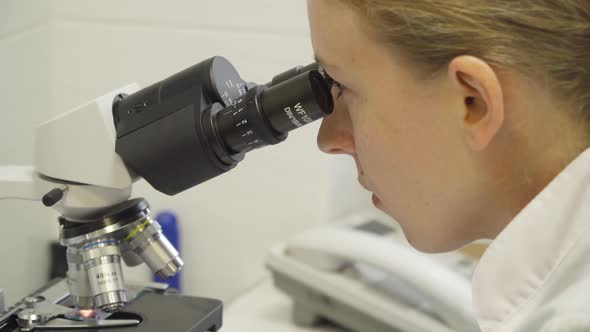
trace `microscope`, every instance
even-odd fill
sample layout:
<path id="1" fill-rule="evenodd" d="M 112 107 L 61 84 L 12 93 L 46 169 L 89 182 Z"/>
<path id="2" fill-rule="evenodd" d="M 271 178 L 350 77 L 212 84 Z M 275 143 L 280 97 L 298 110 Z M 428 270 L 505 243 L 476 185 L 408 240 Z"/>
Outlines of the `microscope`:
<path id="1" fill-rule="evenodd" d="M 164 284 L 135 285 L 125 281 L 121 265 L 136 266 L 144 263 L 161 278 L 171 277 L 180 271 L 184 263 L 177 251 L 165 237 L 157 221 L 152 218 L 149 204 L 142 198 L 130 198 L 133 183 L 143 178 L 155 189 L 168 195 L 174 195 L 233 169 L 249 151 L 285 141 L 289 132 L 330 114 L 333 110 L 332 81 L 319 64 L 299 66 L 276 76 L 270 83 L 259 85 L 244 81 L 226 58 L 215 56 L 143 89 L 130 85 L 109 93 L 41 125 L 36 130 L 34 163 L 33 167 L 0 167 L 0 198 L 37 200 L 59 212 L 60 243 L 67 248 L 68 271 L 65 279 L 52 282 L 8 308 L 0 308 L 0 332 L 41 330 L 126 331 L 130 330 L 195 332 L 218 331 L 222 324 L 222 305 L 220 301 L 177 294 Z"/>

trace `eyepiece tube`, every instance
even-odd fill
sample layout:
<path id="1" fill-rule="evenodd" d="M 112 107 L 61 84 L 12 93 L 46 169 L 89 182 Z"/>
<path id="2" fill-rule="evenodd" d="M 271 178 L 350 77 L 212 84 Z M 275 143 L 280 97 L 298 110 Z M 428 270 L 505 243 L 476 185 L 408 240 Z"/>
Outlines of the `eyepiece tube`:
<path id="1" fill-rule="evenodd" d="M 297 67 L 278 75 L 267 85 L 246 84 L 227 60 L 216 57 L 194 66 L 157 84 L 139 91 L 127 97 L 121 96 L 114 101 L 113 112 L 117 134 L 116 151 L 131 169 L 158 190 L 169 195 L 173 195 L 229 171 L 242 161 L 246 153 L 252 150 L 284 141 L 290 131 L 302 127 L 331 113 L 334 107 L 331 92 L 331 80 L 320 65 L 313 63 L 304 67 Z"/>
<path id="2" fill-rule="evenodd" d="M 262 109 L 274 130 L 284 134 L 317 120 L 331 113 L 333 109 L 333 101 L 329 87 L 325 83 L 323 77 L 316 71 L 308 71 L 293 78 L 273 86 L 268 89 L 261 94 Z"/>
<path id="3" fill-rule="evenodd" d="M 323 70 L 319 64 L 315 63 L 312 63 L 306 66 L 297 66 L 293 68 L 275 76 L 270 83 L 265 85 L 269 87 L 277 85 L 292 78 L 301 74 L 302 73 L 314 70 L 319 71 Z"/>
<path id="4" fill-rule="evenodd" d="M 251 90 L 233 105 L 217 112 L 215 119 L 217 135 L 232 154 L 243 153 L 268 145 L 276 144 L 286 139 L 288 132 L 308 124 L 329 114 L 333 111 L 333 101 L 329 85 L 318 71 L 312 70 L 300 74 L 270 87 L 264 86 L 259 86 L 255 89 Z"/>

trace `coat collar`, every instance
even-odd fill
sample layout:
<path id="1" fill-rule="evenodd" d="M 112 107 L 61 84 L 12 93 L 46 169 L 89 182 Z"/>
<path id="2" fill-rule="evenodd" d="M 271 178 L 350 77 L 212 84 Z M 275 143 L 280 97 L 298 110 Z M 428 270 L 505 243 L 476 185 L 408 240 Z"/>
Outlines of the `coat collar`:
<path id="1" fill-rule="evenodd" d="M 480 261 L 473 278 L 473 299 L 478 321 L 483 331 L 498 331 L 501 327 L 511 324 L 515 317 L 547 287 L 547 282 L 559 267 L 564 258 L 573 251 L 577 243 L 590 241 L 583 235 L 590 227 L 590 149 L 584 152 L 569 165 L 534 199 L 520 212 L 492 243 Z"/>

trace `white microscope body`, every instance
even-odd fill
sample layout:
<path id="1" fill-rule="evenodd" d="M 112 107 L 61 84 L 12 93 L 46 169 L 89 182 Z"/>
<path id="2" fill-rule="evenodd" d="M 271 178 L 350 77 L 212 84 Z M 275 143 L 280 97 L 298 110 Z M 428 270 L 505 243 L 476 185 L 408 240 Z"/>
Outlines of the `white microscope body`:
<path id="1" fill-rule="evenodd" d="M 67 247 L 68 273 L 68 283 L 75 306 L 84 309 L 99 309 L 109 313 L 119 310 L 128 302 L 121 266 L 121 258 L 131 267 L 146 262 L 153 271 L 163 277 L 171 277 L 182 268 L 183 263 L 176 250 L 163 235 L 159 226 L 150 216 L 148 204 L 142 200 L 130 200 L 132 182 L 137 179 L 115 152 L 116 133 L 112 116 L 113 100 L 120 94 L 132 94 L 138 90 L 135 84 L 109 93 L 43 124 L 36 129 L 34 166 L 26 167 L 8 166 L 0 167 L 0 197 L 40 201 L 60 212 L 60 242 Z"/>
<path id="2" fill-rule="evenodd" d="M 132 183 L 136 180 L 119 155 L 115 151 L 116 134 L 112 114 L 112 104 L 115 97 L 121 93 L 131 94 L 139 89 L 137 85 L 133 84 L 100 97 L 78 108 L 57 117 L 39 126 L 35 132 L 34 166 L 0 166 L 0 197 L 41 201 L 43 196 L 56 189 L 63 193 L 63 197 L 52 206 L 65 218 L 84 222 L 87 215 L 130 199 Z"/>

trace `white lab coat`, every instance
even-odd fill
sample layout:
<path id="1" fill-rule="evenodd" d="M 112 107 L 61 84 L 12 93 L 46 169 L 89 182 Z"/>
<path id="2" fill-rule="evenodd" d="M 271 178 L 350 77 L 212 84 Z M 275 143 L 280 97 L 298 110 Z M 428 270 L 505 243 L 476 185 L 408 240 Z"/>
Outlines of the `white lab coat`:
<path id="1" fill-rule="evenodd" d="M 484 332 L 524 331 L 545 332 L 567 332 L 590 331 L 590 149 L 584 152 L 550 183 L 497 237 L 483 256 L 475 272 L 473 280 L 473 298 L 478 322 Z"/>

